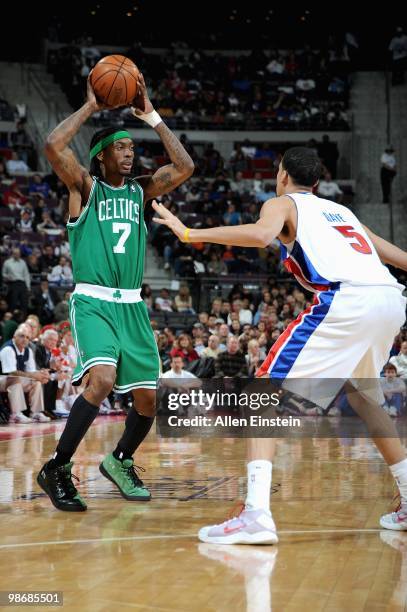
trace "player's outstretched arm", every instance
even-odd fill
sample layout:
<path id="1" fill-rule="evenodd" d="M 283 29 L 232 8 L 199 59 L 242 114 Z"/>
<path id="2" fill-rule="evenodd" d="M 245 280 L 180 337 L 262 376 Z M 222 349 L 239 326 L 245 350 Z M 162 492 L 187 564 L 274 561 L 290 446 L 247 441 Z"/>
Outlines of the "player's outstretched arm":
<path id="1" fill-rule="evenodd" d="M 69 190 L 70 194 L 69 203 L 69 210 L 70 216 L 79 216 L 82 204 L 88 198 L 92 183 L 92 179 L 87 169 L 80 164 L 69 145 L 72 140 L 82 126 L 92 114 L 106 107 L 98 103 L 90 83 L 90 76 L 89 74 L 87 90 L 87 99 L 85 103 L 82 107 L 59 124 L 49 135 L 46 140 L 45 147 L 45 154 L 53 169 Z"/>
<path id="2" fill-rule="evenodd" d="M 374 246 L 382 262 L 393 266 L 403 270 L 407 271 L 407 252 L 404 251 L 386 240 L 375 234 L 365 226 L 363 226 Z"/>
<path id="3" fill-rule="evenodd" d="M 287 202 L 288 198 L 283 197 L 269 200 L 264 203 L 260 214 L 260 218 L 256 223 L 230 227 L 221 227 L 206 229 L 191 229 L 187 227 L 174 215 L 161 204 L 153 202 L 153 208 L 161 217 L 153 217 L 154 221 L 162 225 L 166 225 L 182 242 L 206 242 L 224 245 L 265 248 L 280 234 L 286 222 L 289 212 L 290 202 Z"/>
<path id="4" fill-rule="evenodd" d="M 133 114 L 153 127 L 160 138 L 169 157 L 172 163 L 159 168 L 152 176 L 144 176 L 137 179 L 143 188 L 145 202 L 149 200 L 171 191 L 184 182 L 191 176 L 194 170 L 194 164 L 191 158 L 174 133 L 169 129 L 155 110 L 148 96 L 146 85 L 142 74 L 140 74 L 139 87 L 141 91 L 134 102 L 133 110 Z"/>

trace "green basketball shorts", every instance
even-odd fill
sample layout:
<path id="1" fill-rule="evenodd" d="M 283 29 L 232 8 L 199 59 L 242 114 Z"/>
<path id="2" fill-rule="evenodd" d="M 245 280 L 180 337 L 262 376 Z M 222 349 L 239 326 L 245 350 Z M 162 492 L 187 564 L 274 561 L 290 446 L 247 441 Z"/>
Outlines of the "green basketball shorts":
<path id="1" fill-rule="evenodd" d="M 140 290 L 123 290 L 81 283 L 76 285 L 70 300 L 70 315 L 71 327 L 78 359 L 72 380 L 74 385 L 79 385 L 84 375 L 95 365 L 112 365 L 116 367 L 116 381 L 114 390 L 123 393 L 139 388 L 155 389 L 160 372 L 160 361 L 154 335 L 149 320 L 147 308 L 140 296 Z"/>

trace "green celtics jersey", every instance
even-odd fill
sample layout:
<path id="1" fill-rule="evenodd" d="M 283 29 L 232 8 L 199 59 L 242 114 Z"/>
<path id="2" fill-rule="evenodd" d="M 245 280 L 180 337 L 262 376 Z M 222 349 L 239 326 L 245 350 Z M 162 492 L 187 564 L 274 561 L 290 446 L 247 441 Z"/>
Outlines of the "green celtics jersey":
<path id="1" fill-rule="evenodd" d="M 67 226 L 71 251 L 73 274 L 75 283 L 84 283 L 124 289 L 136 289 L 141 287 L 143 275 L 146 243 L 146 227 L 144 221 L 143 190 L 135 179 L 125 179 L 125 184 L 118 188 L 109 185 L 95 176 L 88 201 L 77 221 L 68 221 Z"/>

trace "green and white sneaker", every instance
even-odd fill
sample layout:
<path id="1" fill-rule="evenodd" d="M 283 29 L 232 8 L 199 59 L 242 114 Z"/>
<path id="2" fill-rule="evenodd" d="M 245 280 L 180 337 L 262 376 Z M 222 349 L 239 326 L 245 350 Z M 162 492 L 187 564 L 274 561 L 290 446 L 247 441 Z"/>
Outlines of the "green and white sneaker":
<path id="1" fill-rule="evenodd" d="M 111 453 L 107 455 L 99 466 L 100 472 L 116 486 L 124 498 L 131 501 L 150 501 L 151 495 L 149 491 L 137 474 L 136 469 L 141 469 L 134 466 L 133 459 L 117 460 Z"/>

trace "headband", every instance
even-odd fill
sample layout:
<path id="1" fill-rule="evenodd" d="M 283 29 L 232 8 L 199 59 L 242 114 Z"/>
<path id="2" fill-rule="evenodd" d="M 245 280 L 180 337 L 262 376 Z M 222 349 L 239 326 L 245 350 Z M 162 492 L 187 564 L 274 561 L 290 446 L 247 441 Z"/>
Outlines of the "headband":
<path id="1" fill-rule="evenodd" d="M 125 130 L 121 130 L 107 136 L 102 139 L 96 144 L 93 147 L 90 151 L 89 156 L 91 160 L 100 152 L 109 145 L 115 141 L 124 138 L 132 138 L 130 134 Z"/>

